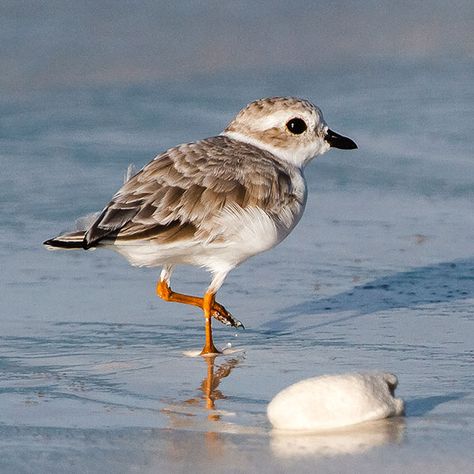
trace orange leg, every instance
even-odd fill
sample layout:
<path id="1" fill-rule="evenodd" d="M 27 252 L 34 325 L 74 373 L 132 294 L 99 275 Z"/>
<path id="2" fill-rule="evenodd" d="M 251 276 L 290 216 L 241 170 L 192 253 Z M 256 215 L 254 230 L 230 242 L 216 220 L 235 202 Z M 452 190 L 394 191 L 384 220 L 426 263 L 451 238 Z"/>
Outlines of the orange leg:
<path id="1" fill-rule="evenodd" d="M 159 281 L 156 288 L 156 291 L 159 297 L 166 301 L 170 302 L 174 302 L 192 305 L 196 306 L 203 309 L 203 298 L 198 297 L 174 292 L 171 289 L 165 281 Z"/>
<path id="2" fill-rule="evenodd" d="M 205 320 L 205 334 L 206 340 L 201 355 L 210 354 L 216 354 L 220 353 L 213 344 L 211 322 L 212 312 L 225 310 L 221 305 L 215 302 L 215 294 L 211 293 L 205 293 L 204 298 L 173 292 L 166 281 L 160 280 L 157 285 L 156 290 L 159 297 L 166 301 L 193 305 L 203 309 Z"/>
<path id="3" fill-rule="evenodd" d="M 159 281 L 156 287 L 157 295 L 165 301 L 181 303 L 193 305 L 203 309 L 203 298 L 174 292 L 171 289 L 165 281 Z M 214 301 L 212 308 L 212 316 L 214 317 L 224 324 L 231 325 L 235 327 L 243 327 L 241 322 L 233 318 L 231 314 L 220 304 L 218 302 Z"/>
<path id="4" fill-rule="evenodd" d="M 215 293 L 205 293 L 203 300 L 203 308 L 205 320 L 205 344 L 201 352 L 201 355 L 212 354 L 217 354 L 221 352 L 215 348 L 213 343 L 211 321 L 211 313 L 213 305 L 215 301 Z"/>

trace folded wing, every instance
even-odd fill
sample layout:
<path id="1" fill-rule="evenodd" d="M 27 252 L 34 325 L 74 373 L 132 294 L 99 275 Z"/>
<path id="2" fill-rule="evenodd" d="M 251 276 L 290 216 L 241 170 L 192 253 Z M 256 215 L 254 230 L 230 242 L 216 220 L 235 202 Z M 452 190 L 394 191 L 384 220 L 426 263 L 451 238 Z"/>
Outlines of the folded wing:
<path id="1" fill-rule="evenodd" d="M 210 240 L 221 231 L 213 226 L 213 222 L 225 208 L 236 208 L 259 207 L 270 215 L 276 215 L 284 205 L 296 199 L 292 187 L 289 170 L 271 154 L 252 146 L 222 136 L 218 136 L 171 149 L 159 156 L 123 185 L 84 236 L 83 248 L 95 247 L 103 239 L 120 241 L 150 239 L 163 244 L 173 239 L 187 239 L 199 234 L 208 234 L 206 238 Z"/>

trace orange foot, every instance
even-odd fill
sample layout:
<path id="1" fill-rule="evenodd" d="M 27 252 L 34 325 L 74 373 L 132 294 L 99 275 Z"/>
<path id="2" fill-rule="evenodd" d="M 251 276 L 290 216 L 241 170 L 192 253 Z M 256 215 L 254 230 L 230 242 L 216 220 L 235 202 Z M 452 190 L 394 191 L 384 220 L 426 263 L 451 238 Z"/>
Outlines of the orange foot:
<path id="1" fill-rule="evenodd" d="M 244 325 L 238 320 L 233 317 L 231 313 L 224 308 L 220 303 L 214 302 L 211 311 L 211 316 L 220 322 L 228 326 L 236 327 L 237 328 L 241 327 L 241 328 L 245 329 Z"/>

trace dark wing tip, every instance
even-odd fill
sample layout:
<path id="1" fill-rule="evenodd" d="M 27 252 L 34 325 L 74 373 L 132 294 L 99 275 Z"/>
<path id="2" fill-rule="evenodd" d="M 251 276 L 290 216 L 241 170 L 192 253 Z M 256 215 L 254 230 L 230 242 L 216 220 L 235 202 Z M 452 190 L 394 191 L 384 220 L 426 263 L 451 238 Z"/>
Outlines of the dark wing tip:
<path id="1" fill-rule="evenodd" d="M 83 246 L 82 241 L 71 241 L 61 240 L 54 238 L 47 240 L 43 242 L 43 245 L 47 247 L 59 248 L 72 249 L 78 249 L 83 248 Z"/>

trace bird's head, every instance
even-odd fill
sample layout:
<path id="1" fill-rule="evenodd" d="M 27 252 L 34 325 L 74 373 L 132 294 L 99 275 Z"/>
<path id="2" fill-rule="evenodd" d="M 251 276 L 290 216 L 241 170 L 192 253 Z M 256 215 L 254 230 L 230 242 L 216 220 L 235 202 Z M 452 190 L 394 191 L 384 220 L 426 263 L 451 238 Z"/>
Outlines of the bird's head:
<path id="1" fill-rule="evenodd" d="M 314 157 L 325 152 L 330 148 L 352 149 L 357 148 L 355 142 L 330 130 L 325 122 L 320 109 L 306 100 L 290 97 L 274 97 L 254 101 L 241 110 L 225 129 L 222 135 L 251 144 L 268 151 L 280 158 L 297 166 L 302 167 Z"/>

